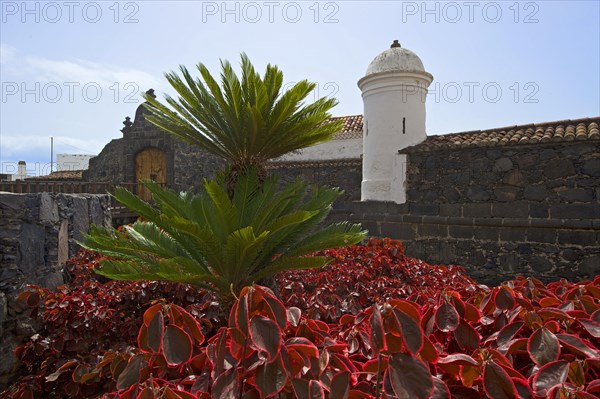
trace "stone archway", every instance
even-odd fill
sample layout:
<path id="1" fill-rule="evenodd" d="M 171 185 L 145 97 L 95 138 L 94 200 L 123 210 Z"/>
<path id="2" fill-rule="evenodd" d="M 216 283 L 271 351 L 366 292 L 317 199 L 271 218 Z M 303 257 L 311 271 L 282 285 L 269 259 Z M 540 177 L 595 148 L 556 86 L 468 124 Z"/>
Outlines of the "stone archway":
<path id="1" fill-rule="evenodd" d="M 160 184 L 165 185 L 166 183 L 166 157 L 164 151 L 158 148 L 150 147 L 138 152 L 135 157 L 135 173 L 137 185 L 137 194 L 143 199 L 147 201 L 151 201 L 151 194 L 140 182 L 139 180 L 150 179 Z"/>

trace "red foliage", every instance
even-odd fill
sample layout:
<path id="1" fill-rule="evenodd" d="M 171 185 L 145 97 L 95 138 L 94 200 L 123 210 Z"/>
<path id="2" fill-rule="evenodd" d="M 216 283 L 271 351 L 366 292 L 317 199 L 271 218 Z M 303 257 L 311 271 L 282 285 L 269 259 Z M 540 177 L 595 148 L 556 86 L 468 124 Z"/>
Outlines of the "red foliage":
<path id="1" fill-rule="evenodd" d="M 35 335 L 24 345 L 17 349 L 16 356 L 21 362 L 25 376 L 20 379 L 18 391 L 28 398 L 28 392 L 39 394 L 43 397 L 62 397 L 66 396 L 86 398 L 113 388 L 114 384 L 111 378 L 101 373 L 87 373 L 107 351 L 122 352 L 135 344 L 144 309 L 154 302 L 175 302 L 190 308 L 196 316 L 205 316 L 213 320 L 219 311 L 212 295 L 186 285 L 162 282 L 153 282 L 99 281 L 93 269 L 101 260 L 103 256 L 83 250 L 67 263 L 66 269 L 72 279 L 70 283 L 59 287 L 54 291 L 35 286 L 19 295 L 32 308 L 31 317 L 41 317 L 44 330 Z M 79 377 L 83 378 L 84 384 L 77 384 Z"/>
<path id="2" fill-rule="evenodd" d="M 345 312 L 355 315 L 373 304 L 394 298 L 409 299 L 418 302 L 428 301 L 438 293 L 451 287 L 455 291 L 469 295 L 478 289 L 477 283 L 467 276 L 463 268 L 459 266 L 430 265 L 418 259 L 407 257 L 400 241 L 385 238 L 381 239 L 371 238 L 365 246 L 354 246 L 327 250 L 317 253 L 333 259 L 331 263 L 320 269 L 283 272 L 278 276 L 279 296 L 287 306 L 295 306 L 303 310 L 308 317 L 335 323 Z"/>
<path id="3" fill-rule="evenodd" d="M 130 317 L 141 326 L 136 337 L 120 340 L 124 348 L 96 349 L 95 360 L 87 353 L 71 352 L 72 360 L 51 361 L 42 371 L 34 370 L 3 394 L 10 398 L 49 397 L 53 396 L 90 397 L 105 391 L 104 398 L 293 398 L 546 398 L 595 398 L 600 389 L 600 275 L 592 282 L 573 283 L 562 281 L 545 285 L 534 279 L 519 278 L 492 289 L 477 286 L 458 269 L 433 266 L 404 257 L 399 243 L 390 240 L 329 252 L 337 254 L 335 263 L 319 271 L 289 273 L 280 279 L 293 287 L 282 286 L 281 292 L 290 294 L 279 299 L 269 289 L 258 286 L 244 288 L 231 310 L 227 325 L 210 331 L 208 321 L 188 304 L 187 308 L 162 301 L 151 304 L 140 318 Z M 362 308 L 345 307 L 336 313 L 327 307 L 343 306 L 349 295 L 358 298 L 353 304 Z M 77 313 L 71 308 L 88 307 L 89 302 L 69 301 L 67 313 Z M 19 349 L 19 354 L 35 350 L 30 347 L 50 338 L 40 338 Z M 391 278 L 400 285 L 396 294 L 392 284 L 372 287 Z M 60 380 L 60 390 L 41 390 Z M 33 306 L 39 290 L 26 297 Z M 109 317 L 130 311 L 127 307 L 121 307 Z M 38 358 L 46 355 L 56 349 L 42 348 Z M 321 283 L 334 290 L 325 295 Z M 307 292 L 297 291 L 297 283 L 302 283 Z M 292 300 L 306 310 L 288 305 Z M 446 282 L 436 283 L 436 274 Z M 47 307 L 42 313 L 47 323 Z M 337 281 L 343 286 L 335 292 Z"/>

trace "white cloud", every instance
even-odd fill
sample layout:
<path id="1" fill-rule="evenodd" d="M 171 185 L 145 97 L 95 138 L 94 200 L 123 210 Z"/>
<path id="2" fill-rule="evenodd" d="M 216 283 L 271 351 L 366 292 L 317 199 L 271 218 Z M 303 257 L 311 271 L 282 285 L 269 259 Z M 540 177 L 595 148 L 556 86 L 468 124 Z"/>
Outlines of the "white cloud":
<path id="1" fill-rule="evenodd" d="M 62 60 L 52 60 L 44 58 L 32 57 L 28 57 L 25 61 L 28 68 L 32 70 L 32 74 L 38 79 L 45 82 L 56 82 L 60 83 L 69 82 L 75 82 L 83 85 L 89 83 L 96 83 L 103 87 L 111 87 L 117 83 L 122 91 L 126 83 L 134 83 L 139 89 L 144 91 L 151 87 L 157 87 L 158 83 L 155 77 L 139 69 L 129 68 L 103 63 L 98 63 L 80 59 Z"/>
<path id="2" fill-rule="evenodd" d="M 15 50 L 10 46 L 4 43 L 0 43 L 0 64 L 7 64 L 14 58 Z"/>
<path id="3" fill-rule="evenodd" d="M 42 154 L 42 158 L 49 157 L 51 143 L 50 136 L 41 136 L 37 135 L 31 136 L 22 136 L 2 134 L 0 142 L 0 150 L 3 159 L 14 158 L 27 154 Z M 60 153 L 81 154 L 98 154 L 106 144 L 105 140 L 81 139 L 63 136 L 54 136 L 54 154 Z"/>

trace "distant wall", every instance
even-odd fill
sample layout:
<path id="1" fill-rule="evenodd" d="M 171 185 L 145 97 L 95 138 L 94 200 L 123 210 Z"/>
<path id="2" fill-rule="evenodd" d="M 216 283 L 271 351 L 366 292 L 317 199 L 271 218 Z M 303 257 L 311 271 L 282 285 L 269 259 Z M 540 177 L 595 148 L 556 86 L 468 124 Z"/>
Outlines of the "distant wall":
<path id="1" fill-rule="evenodd" d="M 108 196 L 102 195 L 48 194 L 50 193 L 24 194 L 0 193 L 0 386 L 10 381 L 10 374 L 15 365 L 14 350 L 22 341 L 35 333 L 35 327 L 26 310 L 24 305 L 16 299 L 26 284 L 36 284 L 47 287 L 54 287 L 64 283 L 62 270 L 66 260 L 76 252 L 78 248 L 76 241 L 82 240 L 91 223 L 107 226 L 111 224 Z"/>
<path id="2" fill-rule="evenodd" d="M 408 202 L 401 205 L 382 203 L 365 203 L 355 204 L 350 218 L 363 222 L 373 235 L 385 235 L 403 240 L 408 254 L 430 262 L 459 264 L 468 268 L 472 276 L 485 283 L 494 284 L 517 275 L 532 275 L 547 281 L 563 277 L 574 280 L 592 277 L 600 272 L 600 144 L 593 142 L 525 145 L 497 148 L 476 148 L 408 153 Z"/>
<path id="3" fill-rule="evenodd" d="M 298 178 L 311 183 L 325 186 L 338 187 L 345 192 L 334 202 L 334 209 L 337 211 L 351 211 L 353 202 L 360 200 L 360 190 L 362 175 L 362 163 L 360 159 L 344 159 L 346 160 L 322 161 L 298 162 L 288 163 L 284 162 L 274 163 L 269 166 L 269 171 L 279 173 L 282 184 L 293 181 Z"/>

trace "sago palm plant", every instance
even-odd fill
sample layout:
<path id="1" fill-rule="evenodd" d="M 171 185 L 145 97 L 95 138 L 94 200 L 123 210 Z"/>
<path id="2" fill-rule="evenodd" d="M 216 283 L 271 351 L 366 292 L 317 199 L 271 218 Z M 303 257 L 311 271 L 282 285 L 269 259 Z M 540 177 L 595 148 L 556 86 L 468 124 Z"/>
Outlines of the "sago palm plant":
<path id="1" fill-rule="evenodd" d="M 329 112 L 338 102 L 332 98 L 322 98 L 305 105 L 305 99 L 315 89 L 315 84 L 302 80 L 283 92 L 283 72 L 276 66 L 268 65 L 262 78 L 257 72 L 246 55 L 241 54 L 241 79 L 235 72 L 229 62 L 221 61 L 220 85 L 202 62 L 197 65 L 201 78 L 194 78 L 184 66 L 180 67 L 181 76 L 174 72 L 165 74 L 167 80 L 177 93 L 177 99 L 165 96 L 167 105 L 149 95 L 145 95 L 146 105 L 150 112 L 147 120 L 185 142 L 198 146 L 225 160 L 229 166 L 229 185 L 234 186 L 238 175 L 250 169 L 257 169 L 260 181 L 266 176 L 265 164 L 269 160 L 290 152 L 330 140 L 342 127 L 342 121 L 331 122 Z"/>
<path id="2" fill-rule="evenodd" d="M 202 192 L 198 195 L 175 192 L 150 181 L 142 183 L 152 192 L 155 205 L 150 204 L 124 189 L 118 189 L 114 195 L 119 201 L 142 216 L 135 224 L 118 231 L 113 228 L 93 227 L 82 246 L 114 258 L 103 262 L 97 273 L 113 279 L 126 280 L 164 280 L 188 283 L 216 291 L 226 304 L 245 286 L 283 270 L 322 267 L 329 261 L 323 256 L 304 256 L 318 250 L 355 244 L 366 236 L 360 226 L 347 223 L 334 224 L 320 229 L 314 229 L 327 217 L 333 202 L 340 193 L 339 189 L 311 187 L 299 180 L 278 191 L 276 177 L 269 177 L 260 185 L 257 173 L 249 171 L 239 176 L 232 197 L 228 196 L 226 182 L 204 181 Z"/>
<path id="3" fill-rule="evenodd" d="M 329 122 L 329 111 L 338 101 L 322 98 L 310 104 L 303 102 L 316 85 L 303 80 L 286 91 L 282 91 L 283 73 L 275 66 L 268 65 L 263 77 L 257 73 L 246 55 L 241 55 L 241 79 L 227 61 L 222 61 L 220 85 L 203 64 L 197 65 L 201 78 L 193 78 L 185 67 L 181 67 L 182 78 L 173 72 L 165 76 L 178 95 L 177 99 L 167 96 L 166 105 L 149 95 L 145 96 L 148 112 L 147 120 L 185 142 L 202 148 L 225 160 L 230 165 L 222 180 L 204 181 L 202 192 L 197 196 L 187 193 L 178 194 L 149 181 L 143 183 L 153 195 L 153 205 L 122 189 L 117 190 L 114 196 L 123 204 L 140 215 L 140 220 L 120 231 L 111 228 L 93 227 L 82 246 L 110 256 L 96 272 L 114 279 L 129 280 L 163 280 L 183 282 L 214 290 L 227 302 L 244 286 L 272 276 L 281 270 L 318 267 L 327 264 L 327 258 L 304 256 L 317 250 L 354 244 L 360 241 L 365 235 L 360 226 L 343 223 L 322 228 L 321 225 L 341 191 L 329 188 L 311 188 L 299 181 L 279 190 L 276 177 L 266 178 L 266 162 L 292 151 L 330 140 L 341 128 L 340 122 Z"/>

